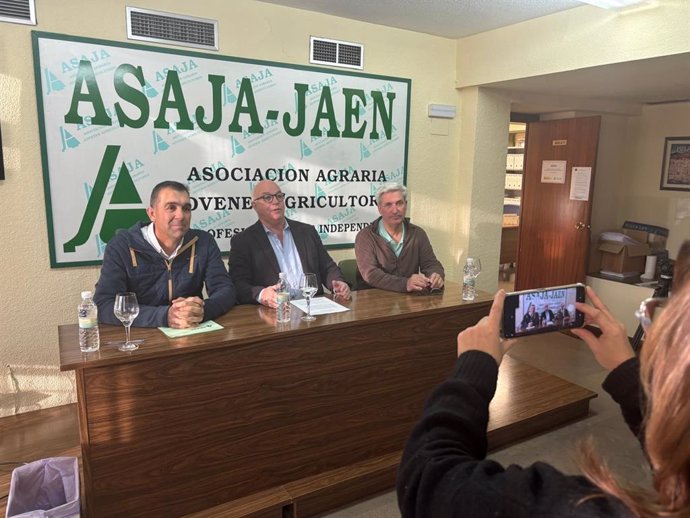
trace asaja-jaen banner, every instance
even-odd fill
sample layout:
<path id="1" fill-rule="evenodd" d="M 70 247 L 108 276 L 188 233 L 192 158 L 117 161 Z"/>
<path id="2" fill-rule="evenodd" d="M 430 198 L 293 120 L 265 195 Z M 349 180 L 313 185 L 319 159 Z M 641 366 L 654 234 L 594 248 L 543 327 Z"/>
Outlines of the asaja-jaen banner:
<path id="1" fill-rule="evenodd" d="M 184 51 L 34 32 L 33 42 L 50 250 L 52 266 L 100 264 L 105 246 L 116 230 L 148 218 L 145 212 L 151 190 L 161 180 L 176 180 L 189 185 L 192 199 L 192 226 L 212 233 L 224 253 L 229 250 L 231 236 L 257 221 L 251 205 L 251 191 L 258 180 L 274 179 L 286 194 L 286 216 L 315 225 L 326 246 L 351 246 L 358 231 L 377 217 L 374 193 L 383 181 L 405 182 L 411 80 Z"/>

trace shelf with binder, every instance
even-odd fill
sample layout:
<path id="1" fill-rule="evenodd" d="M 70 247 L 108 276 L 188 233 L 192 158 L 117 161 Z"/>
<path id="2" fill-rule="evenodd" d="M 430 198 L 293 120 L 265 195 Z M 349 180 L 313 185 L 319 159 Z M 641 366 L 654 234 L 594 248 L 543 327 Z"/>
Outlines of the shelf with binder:
<path id="1" fill-rule="evenodd" d="M 506 161 L 506 171 L 522 171 L 524 166 L 524 148 L 513 148 L 509 147 L 507 156 Z"/>
<path id="2" fill-rule="evenodd" d="M 523 176 L 526 128 L 524 124 L 510 122 L 509 136 L 506 159 L 506 170 L 504 190 L 503 220 L 501 245 L 499 262 L 504 273 L 511 271 L 517 259 L 517 250 L 520 208 L 523 182 Z"/>

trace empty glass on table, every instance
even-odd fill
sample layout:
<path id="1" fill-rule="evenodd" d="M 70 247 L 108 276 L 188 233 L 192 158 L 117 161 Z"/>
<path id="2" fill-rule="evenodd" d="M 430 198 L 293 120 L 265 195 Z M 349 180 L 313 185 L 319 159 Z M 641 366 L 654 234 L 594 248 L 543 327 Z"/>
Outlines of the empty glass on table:
<path id="1" fill-rule="evenodd" d="M 307 315 L 303 316 L 301 320 L 310 321 L 315 319 L 315 317 L 311 315 L 310 308 L 310 303 L 313 296 L 317 291 L 317 282 L 316 275 L 312 273 L 305 273 L 302 277 L 300 283 L 300 289 L 302 294 L 307 302 Z"/>
<path id="2" fill-rule="evenodd" d="M 122 322 L 125 327 L 126 333 L 126 338 L 125 342 L 119 345 L 118 350 L 126 352 L 133 351 L 139 348 L 138 343 L 133 343 L 130 339 L 130 328 L 132 323 L 139 313 L 139 305 L 135 293 L 131 292 L 116 293 L 114 308 L 114 315 Z"/>

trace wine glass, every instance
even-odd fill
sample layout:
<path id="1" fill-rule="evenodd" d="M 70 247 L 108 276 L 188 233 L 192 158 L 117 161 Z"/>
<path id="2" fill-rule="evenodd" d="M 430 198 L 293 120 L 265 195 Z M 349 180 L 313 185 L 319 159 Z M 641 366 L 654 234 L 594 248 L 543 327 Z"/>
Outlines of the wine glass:
<path id="1" fill-rule="evenodd" d="M 126 341 L 118 346 L 118 350 L 126 352 L 133 351 L 139 348 L 138 343 L 133 343 L 130 339 L 130 328 L 133 321 L 139 314 L 139 305 L 135 293 L 131 292 L 116 293 L 114 308 L 114 315 L 122 322 L 125 327 L 126 333 Z"/>
<path id="2" fill-rule="evenodd" d="M 301 320 L 310 321 L 316 318 L 310 314 L 310 302 L 312 297 L 317 291 L 317 282 L 316 275 L 312 273 L 304 273 L 301 278 L 300 285 L 300 289 L 302 294 L 307 302 L 307 315 L 303 316 Z"/>
<path id="3" fill-rule="evenodd" d="M 475 257 L 467 257 L 467 263 L 470 267 L 470 271 L 471 275 L 475 278 L 481 273 L 481 262 L 479 258 Z"/>

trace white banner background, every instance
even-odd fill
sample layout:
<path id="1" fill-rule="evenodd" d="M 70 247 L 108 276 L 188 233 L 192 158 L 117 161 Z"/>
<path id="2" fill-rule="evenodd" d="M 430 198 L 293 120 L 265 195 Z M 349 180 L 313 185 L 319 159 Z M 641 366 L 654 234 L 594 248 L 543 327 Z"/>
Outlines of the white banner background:
<path id="1" fill-rule="evenodd" d="M 382 181 L 405 182 L 410 89 L 410 80 L 258 61 L 34 32 L 34 54 L 51 258 L 51 266 L 70 266 L 101 263 L 105 243 L 99 235 L 106 219 L 115 220 L 126 209 L 144 210 L 153 186 L 162 180 L 176 180 L 189 185 L 193 201 L 192 226 L 214 233 L 222 251 L 228 252 L 231 235 L 256 222 L 256 214 L 247 206 L 253 185 L 272 171 L 290 171 L 276 181 L 288 195 L 286 216 L 315 225 L 325 245 L 351 246 L 358 230 L 379 215 L 372 201 L 375 190 Z M 146 84 L 141 87 L 133 73 L 118 81 L 146 94 L 149 112 L 141 127 L 119 126 L 115 104 L 132 120 L 142 116 L 141 110 L 116 92 L 116 70 L 125 63 L 141 69 Z M 222 89 L 222 121 L 217 131 L 203 131 L 195 121 L 196 107 L 204 107 L 207 124 L 213 117 L 213 88 L 208 75 L 225 77 Z M 355 107 L 359 117 L 349 116 L 352 132 L 367 124 L 362 138 L 325 137 L 327 129 L 335 129 L 324 115 L 319 122 L 324 136 L 310 136 L 318 114 L 333 113 L 339 133 L 347 129 L 346 104 Z M 89 60 L 100 97 L 112 124 L 94 124 L 94 85 L 82 80 L 79 92 L 74 89 L 82 60 Z M 90 225 L 87 208 L 107 147 L 116 158 L 100 203 L 92 200 Z M 252 103 L 240 91 L 254 95 L 256 113 L 264 132 L 250 131 L 251 117 L 246 112 L 238 116 L 242 131 L 228 131 L 238 106 L 246 108 Z M 297 125 L 298 84 L 306 84 L 304 130 L 294 137 L 285 132 L 284 113 L 290 128 Z M 180 107 L 186 108 L 193 123 L 193 129 L 179 129 Z M 166 87 L 169 70 L 177 73 L 182 94 Z M 83 123 L 66 122 L 66 116 L 75 102 Z M 342 89 L 362 90 L 363 97 L 347 97 Z M 153 121 L 164 118 L 170 128 L 156 128 Z M 127 172 L 141 201 L 133 200 Z M 390 139 L 386 134 L 384 117 L 390 116 Z M 372 94 L 382 99 L 377 111 Z M 333 112 L 327 104 L 329 88 Z M 370 138 L 374 127 L 380 138 Z M 252 83 L 241 87 L 243 77 Z M 389 93 L 395 96 L 389 105 Z"/>

